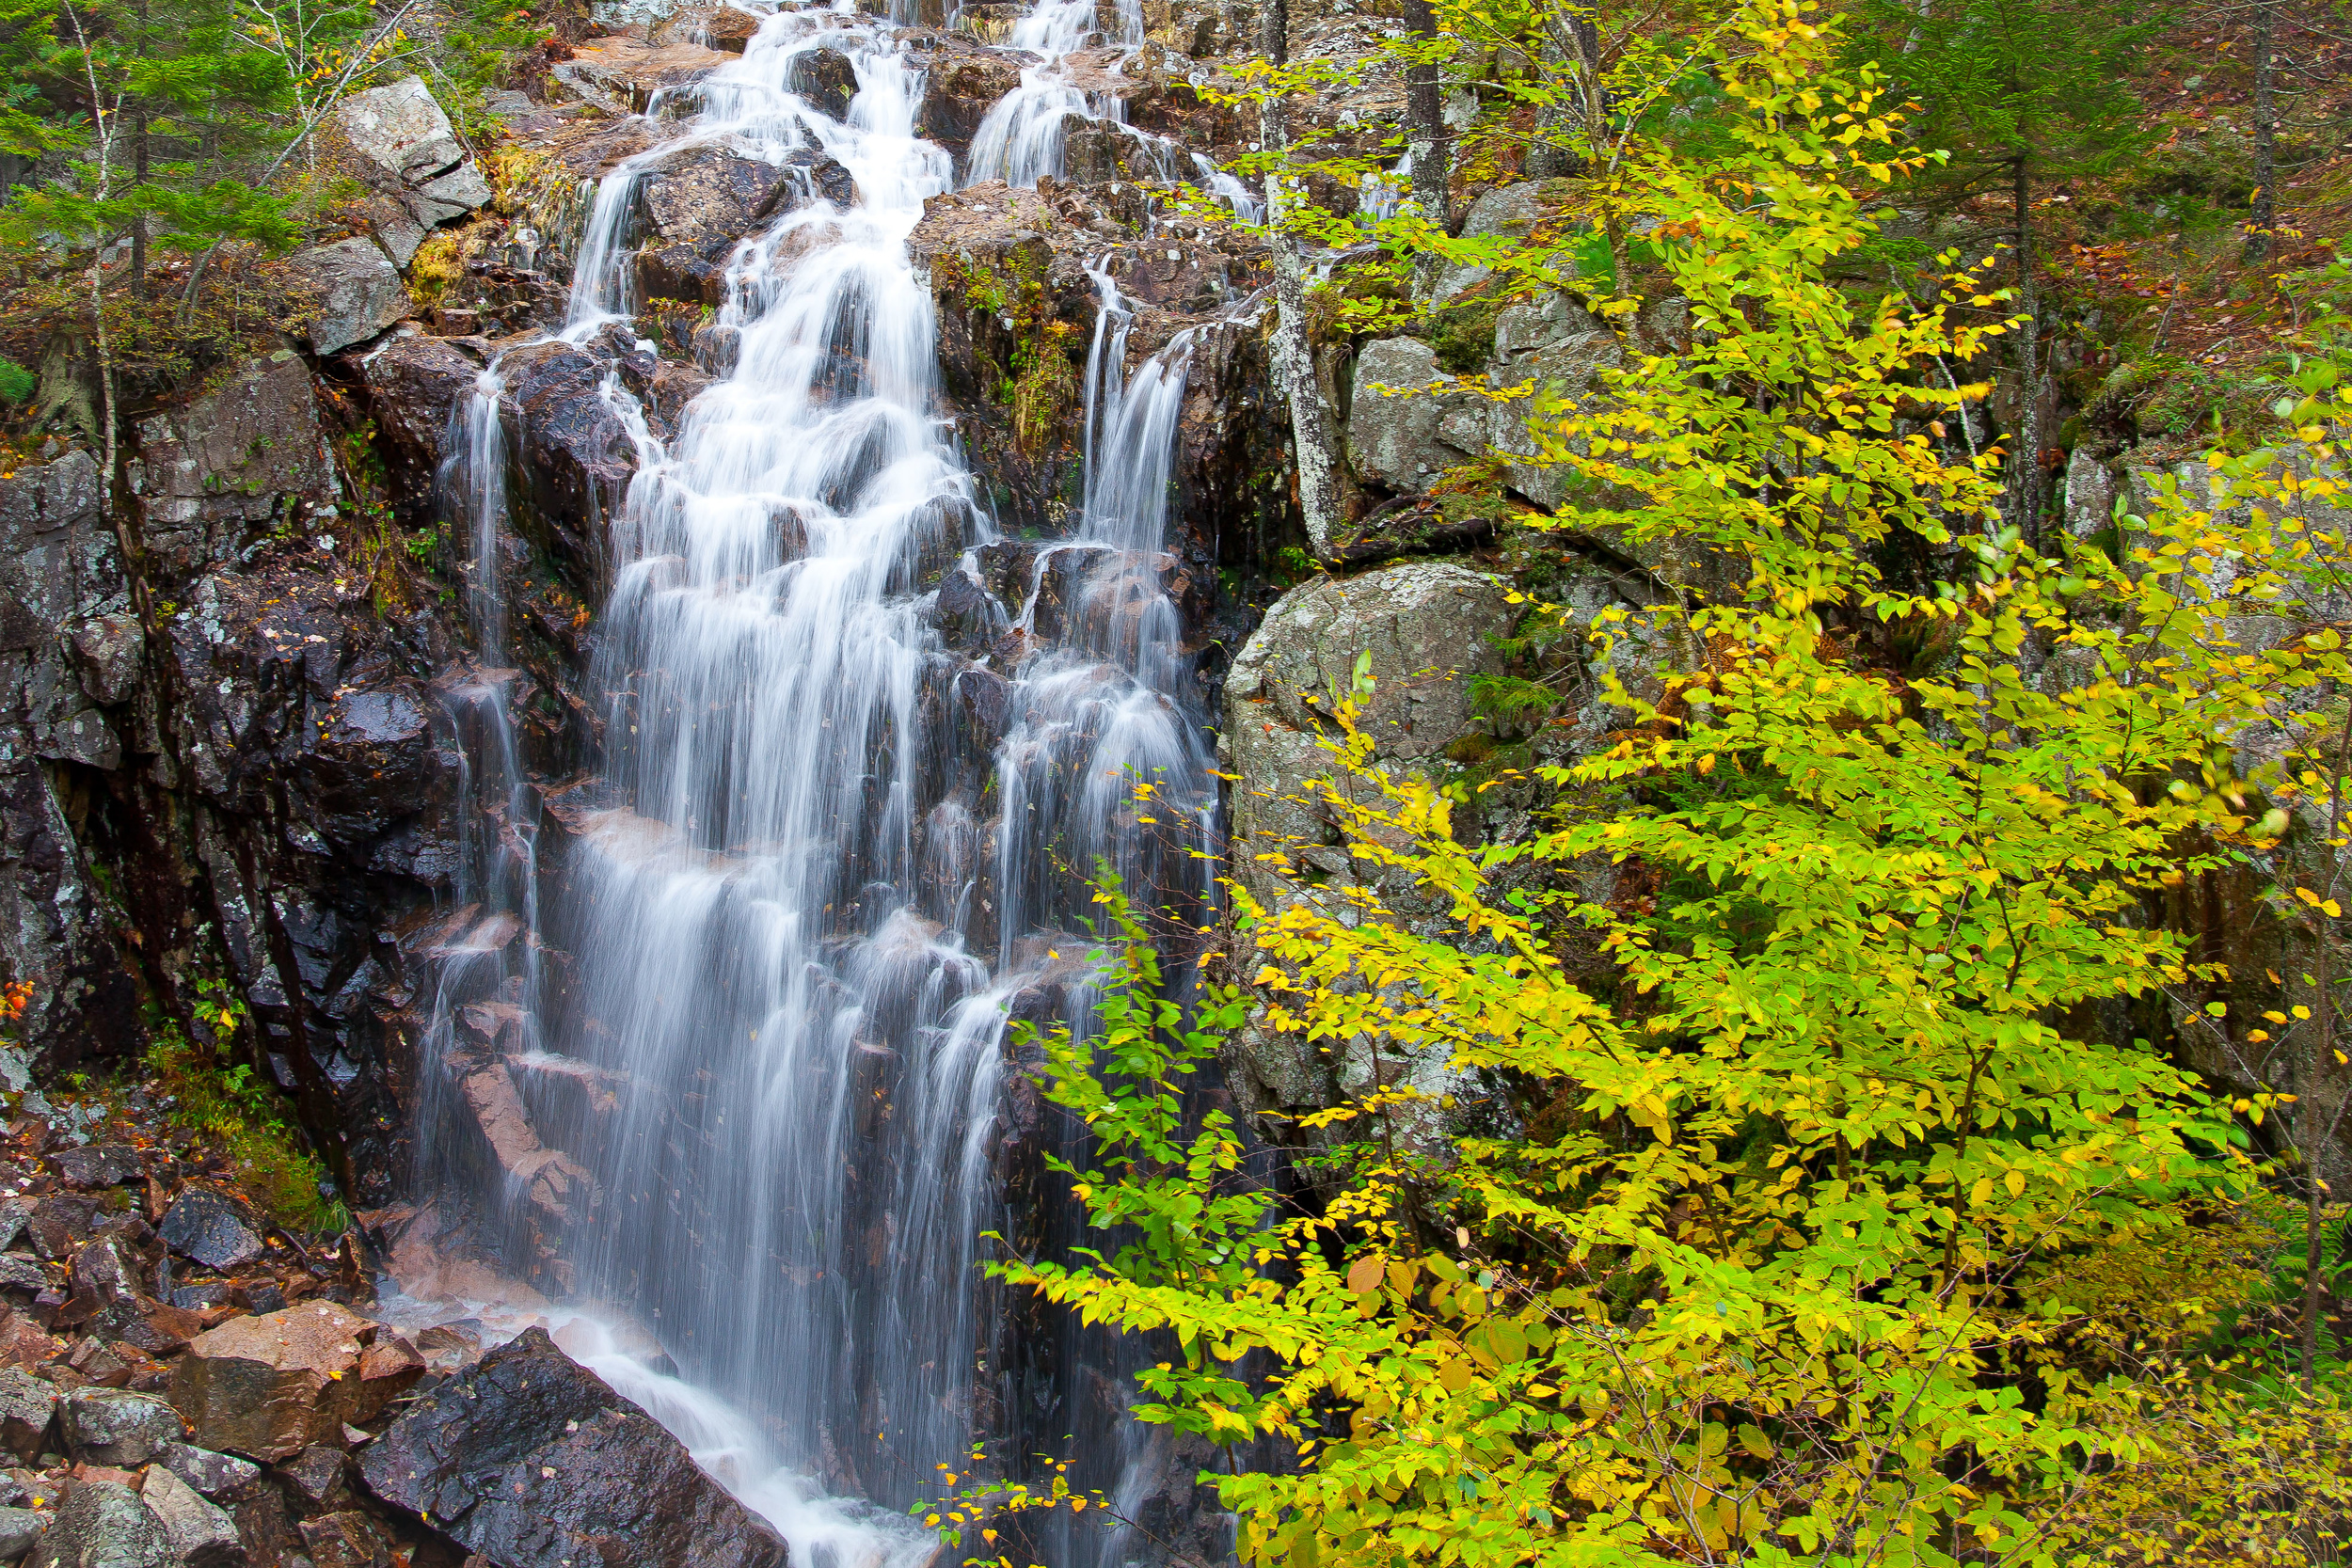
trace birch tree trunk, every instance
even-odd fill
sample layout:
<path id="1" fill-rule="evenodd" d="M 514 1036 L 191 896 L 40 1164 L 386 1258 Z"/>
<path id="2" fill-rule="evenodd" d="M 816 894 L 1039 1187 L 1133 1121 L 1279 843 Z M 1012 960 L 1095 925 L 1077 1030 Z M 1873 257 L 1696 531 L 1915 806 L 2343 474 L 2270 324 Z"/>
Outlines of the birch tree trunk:
<path id="1" fill-rule="evenodd" d="M 1327 560 L 1338 528 L 1345 521 L 1347 488 L 1336 418 L 1323 397 L 1308 331 L 1305 298 L 1306 269 L 1296 238 L 1283 225 L 1294 204 L 1279 174 L 1279 155 L 1288 147 L 1286 118 L 1279 94 L 1269 92 L 1260 103 L 1261 140 L 1271 164 L 1265 181 L 1265 209 L 1273 261 L 1277 320 L 1272 341 L 1273 377 L 1290 407 L 1300 508 L 1314 555 Z M 1285 0 L 1267 0 L 1262 11 L 1262 51 L 1267 62 L 1279 66 L 1287 62 L 1287 8 Z"/>

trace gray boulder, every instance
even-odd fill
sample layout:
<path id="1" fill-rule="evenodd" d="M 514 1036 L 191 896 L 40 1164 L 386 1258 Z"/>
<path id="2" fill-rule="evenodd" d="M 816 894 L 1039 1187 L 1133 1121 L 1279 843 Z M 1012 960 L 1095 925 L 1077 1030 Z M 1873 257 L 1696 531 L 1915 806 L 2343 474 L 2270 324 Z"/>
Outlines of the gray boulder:
<path id="1" fill-rule="evenodd" d="M 1460 232 L 1465 237 L 1500 237 L 1524 240 L 1546 214 L 1539 182 L 1526 182 L 1491 188 L 1475 198 L 1464 217 Z M 1435 286 L 1435 296 L 1439 303 L 1453 299 L 1492 277 L 1492 269 L 1469 263 L 1456 263 L 1442 270 Z"/>
<path id="2" fill-rule="evenodd" d="M 1357 356 L 1347 427 L 1349 452 L 1359 476 L 1401 493 L 1424 492 L 1445 469 L 1469 460 L 1483 449 L 1486 429 L 1481 399 L 1469 392 L 1445 392 L 1435 349 L 1418 339 L 1399 337 L 1367 343 Z"/>
<path id="3" fill-rule="evenodd" d="M 206 1499 L 165 1465 L 156 1464 L 146 1470 L 140 1483 L 140 1498 L 163 1529 L 178 1562 L 184 1568 L 221 1568 L 243 1560 L 245 1553 L 235 1523 L 228 1513 Z"/>
<path id="4" fill-rule="evenodd" d="M 1295 590 L 1275 604 L 1234 662 L 1226 685 L 1221 759 L 1235 781 L 1232 796 L 1233 864 L 1243 884 L 1269 910 L 1324 898 L 1323 887 L 1373 880 L 1388 908 L 1421 929 L 1442 927 L 1445 912 L 1397 873 L 1379 874 L 1354 862 L 1311 781 L 1331 776 L 1337 764 L 1322 743 L 1337 735 L 1331 692 L 1348 692 L 1362 655 L 1375 685 L 1357 721 L 1375 739 L 1373 768 L 1391 773 L 1442 768 L 1445 750 L 1472 728 L 1470 678 L 1503 666 L 1489 639 L 1514 626 L 1519 614 L 1502 582 L 1451 562 L 1415 560 L 1344 579 L 1322 578 Z M 1327 1053 L 1309 1039 L 1274 1031 L 1257 1016 L 1232 1038 L 1224 1053 L 1229 1083 L 1246 1111 L 1307 1111 L 1370 1086 L 1375 1067 L 1361 1042 L 1341 1042 Z M 1405 1081 L 1430 1098 L 1397 1119 L 1398 1134 L 1425 1152 L 1441 1155 L 1447 1131 L 1435 1106 L 1459 1085 L 1446 1050 L 1439 1046 L 1409 1057 L 1392 1052 L 1379 1069 L 1384 1082 Z M 1284 854 L 1300 876 L 1284 877 L 1263 856 Z M 1334 900 L 1327 911 L 1348 920 L 1347 905 Z"/>
<path id="5" fill-rule="evenodd" d="M 422 182 L 459 166 L 466 152 L 455 137 L 453 127 L 421 76 L 412 74 L 387 86 L 349 96 L 336 108 L 335 120 L 354 150 L 378 171 L 407 183 Z"/>
<path id="6" fill-rule="evenodd" d="M 1377 761 L 1425 766 L 1469 730 L 1472 718 L 1470 677 L 1501 671 L 1502 661 L 1488 639 L 1515 625 L 1520 611 L 1508 604 L 1503 583 L 1450 561 L 1400 562 L 1346 580 L 1322 578 L 1278 600 L 1239 655 L 1226 680 L 1223 751 L 1234 775 L 1233 844 L 1237 875 L 1263 899 L 1276 898 L 1281 890 L 1254 857 L 1294 847 L 1321 847 L 1336 872 L 1347 868 L 1335 831 L 1316 807 L 1300 800 L 1308 781 L 1329 774 L 1333 763 L 1320 742 L 1332 734 L 1330 691 L 1350 689 L 1359 655 L 1368 655 L 1375 689 L 1358 722 L 1374 737 Z"/>
<path id="7" fill-rule="evenodd" d="M 0 1507 L 0 1561 L 16 1562 L 33 1549 L 48 1527 L 50 1517 L 44 1513 L 19 1507 Z"/>
<path id="8" fill-rule="evenodd" d="M 382 87 L 353 95 L 339 105 L 335 118 L 340 130 L 367 170 L 369 182 L 379 193 L 401 201 L 421 231 L 433 229 L 489 203 L 492 190 L 454 133 L 452 124 L 421 76 L 412 75 Z M 412 255 L 416 243 L 404 237 L 394 247 L 395 258 L 405 263 L 400 244 Z M 377 223 L 378 235 L 389 238 L 387 224 Z"/>
<path id="9" fill-rule="evenodd" d="M 248 1460 L 176 1442 L 157 1454 L 157 1462 L 207 1498 L 222 1502 L 238 1502 L 257 1495 L 261 1484 L 261 1467 Z"/>
<path id="10" fill-rule="evenodd" d="M 372 240 L 355 238 L 297 251 L 288 264 L 312 287 L 318 296 L 307 332 L 313 353 L 323 356 L 369 340 L 413 313 L 415 307 L 391 259 Z"/>
<path id="11" fill-rule="evenodd" d="M 1565 471 L 1531 462 L 1535 451 L 1527 427 L 1534 401 L 1543 396 L 1575 398 L 1589 390 L 1599 369 L 1623 363 L 1623 348 L 1616 332 L 1563 293 L 1506 307 L 1497 315 L 1495 349 L 1488 374 L 1489 385 L 1498 391 L 1527 387 L 1524 397 L 1481 402 L 1441 426 L 1441 435 L 1452 441 L 1463 438 L 1466 425 L 1473 420 L 1484 425 L 1480 445 L 1507 458 L 1505 472 L 1511 486 L 1540 505 L 1556 508 L 1568 497 Z"/>
<path id="12" fill-rule="evenodd" d="M 131 1488 L 109 1481 L 74 1483 L 66 1493 L 51 1525 L 30 1555 L 33 1568 L 180 1568 L 179 1559 L 162 1523 Z"/>
<path id="13" fill-rule="evenodd" d="M 63 1428 L 75 1454 L 87 1462 L 127 1468 L 141 1466 L 183 1437 L 182 1418 L 170 1403 L 155 1395 L 119 1389 L 93 1387 L 74 1390 L 65 1401 Z"/>
<path id="14" fill-rule="evenodd" d="M 259 1259 L 263 1254 L 263 1242 L 232 1201 L 211 1189 L 191 1185 L 174 1202 L 158 1226 L 158 1234 L 172 1252 L 217 1271 L 229 1272 Z"/>

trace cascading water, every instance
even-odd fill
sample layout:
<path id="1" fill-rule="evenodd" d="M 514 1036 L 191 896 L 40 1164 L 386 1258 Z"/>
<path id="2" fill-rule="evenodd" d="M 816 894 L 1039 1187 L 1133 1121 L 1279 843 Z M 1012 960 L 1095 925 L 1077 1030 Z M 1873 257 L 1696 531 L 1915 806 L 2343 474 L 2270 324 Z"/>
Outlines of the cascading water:
<path id="1" fill-rule="evenodd" d="M 734 251 L 716 323 L 737 344 L 732 367 L 658 440 L 617 379 L 603 386 L 640 455 L 625 505 L 603 524 L 612 577 L 590 677 L 604 718 L 599 777 L 569 798 L 564 886 L 541 928 L 533 819 L 508 718 L 516 674 L 500 670 L 501 374 L 495 363 L 467 405 L 450 500 L 472 530 L 481 693 L 451 708 L 477 784 L 469 810 L 497 831 L 447 936 L 426 1079 L 470 1106 L 533 1072 L 595 1085 L 542 1113 L 548 1147 L 526 1150 L 489 1207 L 566 1218 L 564 1285 L 589 1314 L 577 1353 L 679 1434 L 706 1465 L 792 1538 L 798 1562 L 913 1568 L 934 1543 L 896 1514 L 1039 1393 L 1016 1370 L 977 1266 L 999 1216 L 1007 1018 L 1030 999 L 1084 1027 L 1093 868 L 1104 863 L 1171 931 L 1207 925 L 1215 791 L 1162 554 L 1172 442 L 1193 342 L 1187 333 L 1127 374 L 1129 309 L 1105 274 L 1087 378 L 1087 464 L 1082 523 L 1070 543 L 1041 550 L 1020 627 L 1032 632 L 1046 573 L 1066 575 L 1066 625 L 996 679 L 1009 691 L 1003 740 L 976 746 L 936 700 L 968 673 L 925 619 L 928 585 L 994 536 L 935 414 L 936 343 L 930 292 L 906 253 L 925 199 L 952 186 L 948 156 L 913 133 L 921 82 L 881 28 L 843 12 L 769 17 L 740 57 L 692 88 L 701 111 L 673 138 L 606 177 L 581 243 L 564 340 L 580 344 L 628 324 L 636 184 L 680 145 L 715 142 L 774 163 L 814 150 L 847 166 L 858 202 L 808 198 Z M 838 122 L 787 89 L 794 56 L 820 45 L 850 55 L 859 89 Z M 1022 26 L 1064 53 L 1092 25 L 1091 0 L 1051 0 Z M 672 1378 L 596 1336 L 624 1318 L 649 1329 L 683 1373 Z M 1061 1541 L 1056 1561 L 1080 1568 L 1100 1543 Z M 562 986 L 542 974 L 543 947 L 570 954 Z"/>

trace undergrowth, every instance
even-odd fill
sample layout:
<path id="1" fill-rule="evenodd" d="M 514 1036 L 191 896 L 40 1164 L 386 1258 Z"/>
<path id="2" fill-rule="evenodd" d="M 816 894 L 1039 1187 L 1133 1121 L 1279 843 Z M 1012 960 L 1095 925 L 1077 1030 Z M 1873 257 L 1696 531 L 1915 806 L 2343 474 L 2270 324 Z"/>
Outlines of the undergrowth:
<path id="1" fill-rule="evenodd" d="M 243 1003 L 220 981 L 199 982 L 199 1018 L 212 1028 L 216 1041 L 210 1050 L 195 1043 L 168 1022 L 154 1028 L 143 1065 L 171 1100 L 167 1117 L 176 1129 L 215 1145 L 230 1164 L 230 1180 L 278 1224 L 298 1232 L 333 1234 L 349 1227 L 347 1208 L 332 1196 L 326 1166 L 306 1146 L 284 1098 L 246 1064 L 230 1065 L 229 1051 L 235 1033 L 248 1022 Z"/>

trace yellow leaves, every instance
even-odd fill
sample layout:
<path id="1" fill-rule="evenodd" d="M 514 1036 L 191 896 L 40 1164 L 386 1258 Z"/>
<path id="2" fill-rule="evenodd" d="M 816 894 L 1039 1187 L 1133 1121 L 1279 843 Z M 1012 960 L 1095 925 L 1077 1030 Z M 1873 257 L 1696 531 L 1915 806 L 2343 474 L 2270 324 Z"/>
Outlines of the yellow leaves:
<path id="1" fill-rule="evenodd" d="M 2298 886 L 2293 890 L 2296 897 L 2308 907 L 2317 910 L 2332 918 L 2341 917 L 2343 912 L 2338 901 L 2331 898 L 2324 899 L 2310 888 Z"/>

